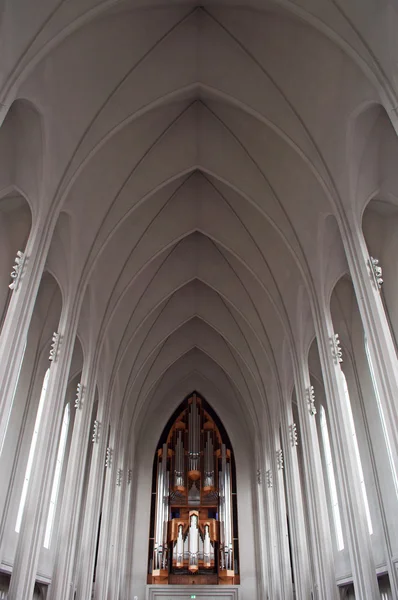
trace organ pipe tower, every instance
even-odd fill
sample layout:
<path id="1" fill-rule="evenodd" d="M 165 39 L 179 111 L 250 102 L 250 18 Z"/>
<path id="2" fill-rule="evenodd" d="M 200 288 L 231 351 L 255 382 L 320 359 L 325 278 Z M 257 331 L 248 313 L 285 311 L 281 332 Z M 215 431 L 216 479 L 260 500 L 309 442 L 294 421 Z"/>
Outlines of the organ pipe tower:
<path id="1" fill-rule="evenodd" d="M 152 499 L 149 553 L 148 584 L 239 584 L 239 559 L 237 525 L 237 506 L 235 474 L 231 444 L 221 422 L 204 399 L 194 393 L 182 403 L 165 429 L 155 457 Z"/>

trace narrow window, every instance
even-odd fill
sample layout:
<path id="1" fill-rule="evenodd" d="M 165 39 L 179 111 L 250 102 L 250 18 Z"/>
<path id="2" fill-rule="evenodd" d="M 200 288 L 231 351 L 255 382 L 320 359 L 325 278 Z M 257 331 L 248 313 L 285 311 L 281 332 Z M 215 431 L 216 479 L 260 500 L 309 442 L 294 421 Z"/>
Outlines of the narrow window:
<path id="1" fill-rule="evenodd" d="M 21 360 L 20 363 L 17 377 L 16 382 L 14 388 L 12 400 L 7 417 L 6 427 L 5 428 L 5 432 L 0 450 L 0 457 L 1 455 L 3 450 L 6 434 L 7 432 L 10 419 L 13 406 L 18 385 L 22 367 L 25 353 L 27 344 L 26 340 L 25 342 Z M 1 596 L 0 599 L 1 600 Z"/>
<path id="2" fill-rule="evenodd" d="M 16 532 L 19 533 L 26 499 L 28 489 L 29 481 L 31 474 L 39 430 L 47 387 L 50 373 L 50 369 L 47 369 L 43 382 L 39 404 L 34 427 L 25 475 L 21 496 L 15 529 Z"/>
<path id="3" fill-rule="evenodd" d="M 52 489 L 49 510 L 46 527 L 44 542 L 44 547 L 49 549 L 53 529 L 58 495 L 61 479 L 62 470 L 67 440 L 70 417 L 70 407 L 68 403 L 65 408 L 64 413 L 59 444 L 58 449 L 57 458 Z"/>
<path id="4" fill-rule="evenodd" d="M 349 393 L 348 390 L 346 378 L 343 371 L 341 369 L 342 378 L 349 418 L 349 422 L 351 434 L 353 439 L 355 455 L 358 471 L 360 478 L 360 483 L 364 502 L 367 521 L 370 535 L 373 535 L 373 530 L 370 513 L 369 506 L 363 472 L 360 456 L 354 421 L 352 411 Z"/>
<path id="5" fill-rule="evenodd" d="M 395 489 L 395 492 L 398 498 L 398 478 L 395 466 L 394 464 L 393 455 L 387 430 L 385 418 L 378 388 L 375 377 L 373 365 L 370 354 L 368 342 L 365 336 L 365 349 L 375 395 L 378 408 L 384 436 L 391 470 Z"/>
<path id="6" fill-rule="evenodd" d="M 340 511 L 339 507 L 335 476 L 328 430 L 325 411 L 322 405 L 320 407 L 320 425 L 326 465 L 327 475 L 329 486 L 332 510 L 338 552 L 344 549 L 344 544 L 341 519 Z"/>

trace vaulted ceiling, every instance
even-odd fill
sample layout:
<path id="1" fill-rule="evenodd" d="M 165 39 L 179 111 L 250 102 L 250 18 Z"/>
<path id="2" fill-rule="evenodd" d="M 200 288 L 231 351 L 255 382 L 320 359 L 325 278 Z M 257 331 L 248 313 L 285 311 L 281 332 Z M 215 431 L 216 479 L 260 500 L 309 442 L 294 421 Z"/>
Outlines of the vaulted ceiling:
<path id="1" fill-rule="evenodd" d="M 397 152 L 395 136 L 398 68 L 392 57 L 397 55 L 398 11 L 393 2 L 328 0 L 208 1 L 199 6 L 189 1 L 48 0 L 38 3 L 0 2 L 1 102 L 4 120 L 0 149 L 0 188 L 17 187 L 30 204 L 34 228 L 46 227 L 52 237 L 46 268 L 59 283 L 64 302 L 74 302 L 81 312 L 78 333 L 87 359 L 96 361 L 99 386 L 127 431 L 139 427 L 146 414 L 170 396 L 200 388 L 208 396 L 220 397 L 229 411 L 244 419 L 250 432 L 262 427 L 277 412 L 281 394 L 293 392 L 292 359 L 309 349 L 315 330 L 312 316 L 315 305 L 327 302 L 335 282 L 348 270 L 339 229 L 361 220 L 363 208 L 375 189 L 391 196 L 396 180 L 393 162 L 379 160 L 371 172 L 362 168 L 371 155 Z"/>

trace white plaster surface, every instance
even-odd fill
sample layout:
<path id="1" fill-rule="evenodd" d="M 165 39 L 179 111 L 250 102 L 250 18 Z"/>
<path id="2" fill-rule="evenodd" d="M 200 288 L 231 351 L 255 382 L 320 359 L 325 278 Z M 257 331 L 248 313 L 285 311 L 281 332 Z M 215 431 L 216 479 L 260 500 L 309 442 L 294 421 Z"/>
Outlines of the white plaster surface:
<path id="1" fill-rule="evenodd" d="M 219 414 L 233 443 L 237 467 L 241 580 L 239 600 L 293 599 L 292 568 L 297 599 L 337 600 L 337 582 L 354 580 L 362 600 L 377 596 L 376 572 L 389 572 L 393 599 L 398 599 L 398 497 L 392 484 L 392 464 L 398 473 L 397 255 L 398 243 L 398 13 L 395 1 L 269 0 L 209 0 L 199 4 L 189 0 L 0 0 L 0 448 L 0 570 L 14 571 L 10 600 L 32 597 L 34 579 L 50 583 L 48 600 L 91 599 L 98 521 L 102 519 L 94 600 L 145 598 L 152 459 L 159 436 L 174 408 L 194 389 L 201 393 Z M 43 546 L 62 412 L 79 380 L 85 389 L 82 406 L 75 412 L 62 479 L 54 541 L 47 551 Z M 308 416 L 306 396 L 309 384 L 314 384 L 316 404 L 326 406 L 345 535 L 345 550 L 337 551 L 317 415 Z M 50 387 L 21 534 L 15 533 L 15 522 L 52 334 L 61 332 L 59 360 L 52 365 Z M 338 369 L 330 354 L 330 337 L 339 332 L 374 531 L 368 537 L 344 408 Z M 9 290 L 11 268 L 18 249 L 28 256 L 16 291 Z M 380 259 L 385 280 L 381 293 L 369 274 L 369 254 Z M 383 412 L 382 420 L 364 350 L 364 335 L 368 340 Z M 290 444 L 289 431 L 293 418 L 299 421 L 299 451 Z M 99 444 L 90 445 L 94 418 L 102 423 Z M 113 468 L 103 471 L 107 445 L 113 447 Z M 275 456 L 283 447 L 285 471 L 279 471 Z"/>

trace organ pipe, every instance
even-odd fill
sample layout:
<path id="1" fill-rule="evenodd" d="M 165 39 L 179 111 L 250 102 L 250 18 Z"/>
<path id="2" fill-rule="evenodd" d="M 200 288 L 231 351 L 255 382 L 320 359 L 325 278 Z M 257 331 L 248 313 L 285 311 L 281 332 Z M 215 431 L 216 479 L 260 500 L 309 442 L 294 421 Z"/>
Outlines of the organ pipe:
<path id="1" fill-rule="evenodd" d="M 210 525 L 206 524 L 204 530 L 204 566 L 208 568 L 211 564 L 211 542 L 210 537 L 209 526 Z"/>
<path id="2" fill-rule="evenodd" d="M 175 467 L 175 478 L 174 485 L 178 490 L 183 491 L 184 489 L 184 448 L 182 438 L 182 434 L 179 430 L 176 444 Z"/>
<path id="3" fill-rule="evenodd" d="M 167 528 L 169 508 L 169 503 L 168 505 L 169 497 L 169 473 L 167 470 L 167 444 L 166 446 L 166 456 L 164 460 L 165 466 L 164 481 L 163 512 L 162 531 L 163 535 L 162 546 L 162 569 L 167 569 L 167 552 L 168 532 Z"/>
<path id="4" fill-rule="evenodd" d="M 164 444 L 162 451 L 162 459 L 160 463 L 160 456 L 158 459 L 158 472 L 157 491 L 156 514 L 155 542 L 154 545 L 154 563 L 155 569 L 160 569 L 165 568 L 167 548 L 167 527 L 164 527 L 168 520 L 168 489 L 169 485 L 167 469 L 167 444 Z"/>
<path id="5" fill-rule="evenodd" d="M 198 479 L 199 475 L 200 439 L 200 417 L 196 399 L 194 396 L 189 413 L 189 446 L 188 450 L 189 454 L 189 470 L 191 479 Z"/>
<path id="6" fill-rule="evenodd" d="M 221 471 L 219 475 L 220 499 L 220 530 L 221 552 L 220 560 L 222 569 L 232 570 L 233 566 L 233 548 L 232 525 L 231 494 L 231 482 L 230 463 L 226 459 L 226 448 L 224 443 L 221 449 Z"/>
<path id="7" fill-rule="evenodd" d="M 190 517 L 189 536 L 188 540 L 189 546 L 188 545 L 189 553 L 189 571 L 194 572 L 198 570 L 198 562 L 199 540 L 199 536 L 198 515 L 195 511 L 194 513 L 190 513 Z"/>
<path id="8" fill-rule="evenodd" d="M 176 564 L 177 567 L 181 567 L 183 566 L 184 554 L 184 545 L 183 530 L 183 526 L 181 523 L 178 527 L 177 547 L 176 550 L 177 555 Z"/>
<path id="9" fill-rule="evenodd" d="M 204 482 L 204 490 L 207 491 L 214 487 L 214 451 L 213 444 L 210 432 L 208 430 L 207 435 L 207 439 L 205 447 L 204 458 L 204 475 L 205 477 Z"/>

